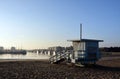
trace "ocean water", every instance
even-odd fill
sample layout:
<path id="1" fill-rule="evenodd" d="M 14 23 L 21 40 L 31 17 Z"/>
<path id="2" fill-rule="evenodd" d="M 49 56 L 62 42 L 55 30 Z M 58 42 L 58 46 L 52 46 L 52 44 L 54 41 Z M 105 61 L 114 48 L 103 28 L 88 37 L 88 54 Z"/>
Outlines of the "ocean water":
<path id="1" fill-rule="evenodd" d="M 49 59 L 50 56 L 48 55 L 41 55 L 43 54 L 35 53 L 27 52 L 27 54 L 0 54 L 0 59 Z"/>

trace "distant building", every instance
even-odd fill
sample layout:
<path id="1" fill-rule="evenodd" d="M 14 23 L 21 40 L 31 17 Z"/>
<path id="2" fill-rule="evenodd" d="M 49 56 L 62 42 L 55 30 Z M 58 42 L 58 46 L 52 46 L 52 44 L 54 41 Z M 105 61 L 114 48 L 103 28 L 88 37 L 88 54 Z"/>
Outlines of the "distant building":
<path id="1" fill-rule="evenodd" d="M 66 47 L 65 50 L 68 51 L 72 51 L 73 50 L 73 46 L 69 46 L 71 47 Z"/>
<path id="2" fill-rule="evenodd" d="M 57 46 L 55 47 L 49 47 L 48 50 L 56 51 L 57 52 L 65 50 L 65 47 Z"/>
<path id="3" fill-rule="evenodd" d="M 15 51 L 17 49 L 15 47 L 11 47 L 11 51 Z"/>
<path id="4" fill-rule="evenodd" d="M 0 49 L 0 51 L 3 51 L 4 49 L 5 48 L 1 46 Z"/>

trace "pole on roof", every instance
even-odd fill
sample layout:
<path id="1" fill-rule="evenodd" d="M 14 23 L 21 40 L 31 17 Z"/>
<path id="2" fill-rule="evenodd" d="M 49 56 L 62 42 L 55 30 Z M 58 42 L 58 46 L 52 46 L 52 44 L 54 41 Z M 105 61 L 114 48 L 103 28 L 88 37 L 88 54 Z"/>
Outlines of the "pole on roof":
<path id="1" fill-rule="evenodd" d="M 80 41 L 82 38 L 82 24 L 80 24 Z"/>

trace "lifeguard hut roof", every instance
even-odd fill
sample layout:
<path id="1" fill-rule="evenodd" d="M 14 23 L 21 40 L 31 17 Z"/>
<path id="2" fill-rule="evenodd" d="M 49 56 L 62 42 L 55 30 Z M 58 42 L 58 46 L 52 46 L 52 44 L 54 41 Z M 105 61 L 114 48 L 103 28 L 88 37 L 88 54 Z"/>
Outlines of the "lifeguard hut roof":
<path id="1" fill-rule="evenodd" d="M 103 42 L 103 40 L 90 39 L 81 39 L 79 40 L 69 40 L 67 41 L 78 42 Z"/>

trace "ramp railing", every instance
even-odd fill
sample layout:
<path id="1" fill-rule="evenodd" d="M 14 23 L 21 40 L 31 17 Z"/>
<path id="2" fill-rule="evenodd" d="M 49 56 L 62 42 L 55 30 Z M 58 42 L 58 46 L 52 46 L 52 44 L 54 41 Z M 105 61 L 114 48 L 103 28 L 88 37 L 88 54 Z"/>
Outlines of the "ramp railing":
<path id="1" fill-rule="evenodd" d="M 50 57 L 49 59 L 50 63 L 57 63 L 67 59 L 71 56 L 69 55 L 73 53 L 69 52 L 66 52 L 64 53 L 60 53 Z"/>

